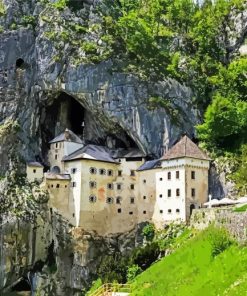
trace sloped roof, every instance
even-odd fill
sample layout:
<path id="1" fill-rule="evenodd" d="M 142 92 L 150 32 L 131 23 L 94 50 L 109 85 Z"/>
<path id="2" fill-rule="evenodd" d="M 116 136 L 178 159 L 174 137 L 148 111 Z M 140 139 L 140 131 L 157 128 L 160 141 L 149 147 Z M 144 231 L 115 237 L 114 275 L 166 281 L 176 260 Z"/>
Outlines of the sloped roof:
<path id="1" fill-rule="evenodd" d="M 66 141 L 82 144 L 83 143 L 82 141 L 75 133 L 68 129 L 67 128 L 64 132 L 59 135 L 49 142 L 50 144 L 53 143 L 59 142 Z"/>
<path id="2" fill-rule="evenodd" d="M 31 167 L 42 167 L 43 168 L 44 167 L 41 163 L 37 162 L 28 162 L 27 165 Z"/>
<path id="3" fill-rule="evenodd" d="M 155 159 L 157 160 L 153 160 L 147 161 L 138 168 L 137 171 L 141 171 L 153 169 L 161 167 L 161 160 L 159 159 Z"/>
<path id="4" fill-rule="evenodd" d="M 69 174 L 57 174 L 49 172 L 47 173 L 45 173 L 45 178 L 49 180 L 69 180 L 71 179 Z"/>
<path id="5" fill-rule="evenodd" d="M 144 157 L 146 156 L 142 151 L 137 148 L 123 149 L 125 148 L 117 148 L 113 150 L 111 150 L 111 156 L 114 158 L 129 158 Z"/>
<path id="6" fill-rule="evenodd" d="M 161 159 L 162 160 L 167 160 L 176 158 L 189 157 L 193 158 L 206 160 L 210 160 L 210 158 L 194 143 L 193 143 L 189 137 L 185 135 L 185 136 L 170 149 L 165 154 Z"/>
<path id="7" fill-rule="evenodd" d="M 91 144 L 79 149 L 71 154 L 63 158 L 63 161 L 77 160 L 82 159 L 90 159 L 100 161 L 110 162 L 113 163 L 117 163 L 111 156 L 109 150 L 106 148 L 108 147 L 93 145 Z"/>

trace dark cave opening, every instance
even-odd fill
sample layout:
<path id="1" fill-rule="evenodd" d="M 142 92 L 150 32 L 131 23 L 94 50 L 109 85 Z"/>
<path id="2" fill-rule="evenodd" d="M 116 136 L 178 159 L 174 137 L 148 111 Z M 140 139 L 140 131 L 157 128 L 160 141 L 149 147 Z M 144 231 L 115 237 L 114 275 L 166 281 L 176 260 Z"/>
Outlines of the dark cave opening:
<path id="1" fill-rule="evenodd" d="M 14 291 L 19 291 L 17 292 L 24 291 L 31 291 L 31 288 L 27 278 L 22 278 L 18 283 L 11 288 L 12 293 Z"/>
<path id="2" fill-rule="evenodd" d="M 16 61 L 16 68 L 23 68 L 24 64 L 24 60 L 22 58 L 18 58 Z"/>
<path id="3" fill-rule="evenodd" d="M 42 137 L 42 152 L 45 159 L 49 146 L 49 142 L 67 128 L 71 129 L 76 134 L 87 143 L 86 144 L 92 143 L 92 144 L 108 146 L 110 148 L 136 148 L 138 147 L 136 143 L 118 123 L 113 123 L 111 127 L 111 133 L 104 129 L 104 126 L 97 116 L 94 116 L 92 111 L 85 109 L 76 99 L 64 92 L 61 92 L 58 96 L 51 100 L 49 104 L 43 108 L 42 113 L 41 131 Z"/>

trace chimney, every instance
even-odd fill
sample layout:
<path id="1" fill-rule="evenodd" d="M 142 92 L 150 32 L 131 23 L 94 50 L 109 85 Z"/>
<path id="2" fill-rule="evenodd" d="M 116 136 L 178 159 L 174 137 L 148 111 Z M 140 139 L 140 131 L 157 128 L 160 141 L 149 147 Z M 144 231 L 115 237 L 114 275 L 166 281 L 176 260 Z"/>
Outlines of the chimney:
<path id="1" fill-rule="evenodd" d="M 64 137 L 66 141 L 69 141 L 69 130 L 70 129 L 66 128 L 64 133 Z"/>

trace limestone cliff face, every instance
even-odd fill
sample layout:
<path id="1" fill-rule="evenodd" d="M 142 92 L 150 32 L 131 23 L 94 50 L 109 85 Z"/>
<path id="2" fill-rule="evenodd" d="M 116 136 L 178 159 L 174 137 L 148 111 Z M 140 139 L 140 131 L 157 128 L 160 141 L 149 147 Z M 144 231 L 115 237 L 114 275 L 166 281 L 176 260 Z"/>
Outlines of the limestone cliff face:
<path id="1" fill-rule="evenodd" d="M 90 141 L 106 142 L 108 135 L 119 138 L 124 144 L 127 138 L 132 139 L 138 147 L 147 153 L 158 156 L 185 131 L 192 135 L 194 131 L 194 126 L 199 120 L 199 111 L 193 109 L 192 99 L 193 94 L 189 88 L 171 79 L 149 83 L 141 81 L 132 75 L 117 73 L 112 74 L 112 61 L 101 62 L 95 65 L 86 63 L 77 65 L 72 62 L 73 54 L 69 45 L 61 40 L 57 50 L 57 42 L 47 39 L 44 33 L 50 25 L 41 18 L 47 14 L 52 22 L 52 18 L 46 10 L 45 5 L 37 1 L 23 2 L 4 0 L 6 15 L 2 17 L 0 23 L 6 29 L 0 35 L 0 122 L 3 123 L 9 118 L 17 119 L 21 127 L 18 137 L 20 144 L 18 150 L 26 160 L 36 156 L 44 157 L 44 147 L 47 141 L 65 126 L 70 124 L 61 110 L 59 93 L 63 92 L 70 95 L 84 107 L 84 115 L 86 139 Z M 176 125 L 172 123 L 170 115 L 162 108 L 151 110 L 147 100 L 154 94 L 163 97 L 172 98 L 174 107 L 182 110 Z M 34 29 L 20 25 L 23 15 L 34 15 L 36 24 Z M 94 21 L 93 5 L 86 4 L 81 13 L 83 19 L 86 15 L 90 21 Z M 73 12 L 66 10 L 63 17 L 68 20 L 76 17 Z M 8 165 L 7 159 L 2 156 L 1 169 L 2 173 Z M 5 154 L 10 147 L 1 142 L 1 154 Z M 21 16 L 17 11 L 23 11 Z"/>
<path id="2" fill-rule="evenodd" d="M 94 233 L 86 233 L 80 228 L 74 229 L 58 214 L 43 208 L 42 214 L 36 216 L 32 223 L 8 216 L 1 222 L 0 229 L 0 291 L 1 295 L 21 284 L 26 283 L 29 285 L 33 295 L 81 295 L 83 289 L 88 287 L 93 277 L 97 277 L 96 271 L 99 266 L 101 260 L 104 255 L 119 252 L 123 254 L 127 253 L 141 242 L 140 231 L 138 228 L 128 233 L 109 237 L 102 237 L 98 236 Z"/>

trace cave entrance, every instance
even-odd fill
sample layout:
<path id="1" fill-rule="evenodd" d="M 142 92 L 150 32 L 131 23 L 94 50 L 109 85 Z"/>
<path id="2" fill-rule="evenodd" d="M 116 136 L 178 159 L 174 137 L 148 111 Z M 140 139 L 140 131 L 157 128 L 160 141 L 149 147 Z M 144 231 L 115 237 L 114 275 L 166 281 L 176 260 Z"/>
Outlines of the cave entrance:
<path id="1" fill-rule="evenodd" d="M 71 130 L 81 138 L 83 138 L 84 120 L 84 116 L 85 110 L 83 106 L 75 99 L 71 96 L 66 93 L 62 92 L 58 96 L 51 100 L 49 105 L 45 107 L 42 111 L 42 117 L 41 130 L 43 147 L 42 148 L 43 153 L 46 154 L 49 147 L 48 143 L 56 136 L 62 132 L 67 128 Z"/>

